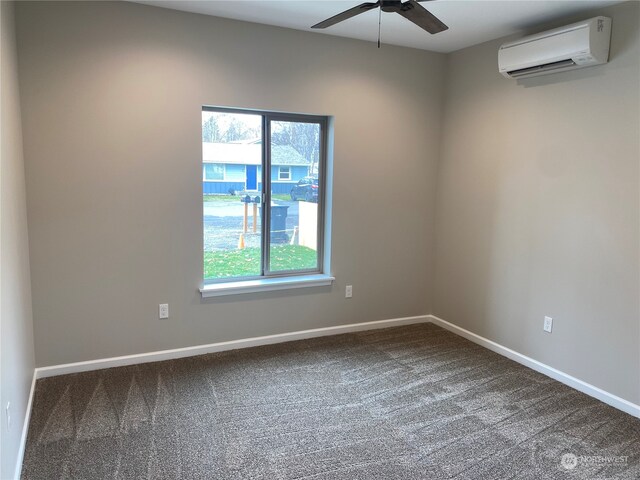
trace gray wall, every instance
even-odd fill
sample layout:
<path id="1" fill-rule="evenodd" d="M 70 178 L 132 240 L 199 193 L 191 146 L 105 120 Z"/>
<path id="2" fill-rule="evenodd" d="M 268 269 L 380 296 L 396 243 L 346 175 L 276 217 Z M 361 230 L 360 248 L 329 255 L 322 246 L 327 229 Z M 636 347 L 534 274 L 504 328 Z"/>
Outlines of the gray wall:
<path id="1" fill-rule="evenodd" d="M 1 452 L 0 479 L 13 478 L 34 369 L 33 335 L 27 228 L 27 217 L 18 80 L 13 2 L 0 2 L 1 27 L 0 58 L 1 109 L 0 118 L 1 143 L 0 188 L 0 356 L 0 403 L 1 407 L 0 446 Z M 6 429 L 5 407 L 9 401 L 11 405 L 11 427 Z"/>
<path id="2" fill-rule="evenodd" d="M 439 141 L 444 55 L 386 46 L 378 50 L 375 44 L 166 10 L 134 4 L 93 2 L 64 4 L 22 2 L 18 7 L 18 29 L 31 251 L 36 363 L 43 366 L 327 326 L 423 314 L 431 311 L 431 289 L 435 167 Z M 198 291 L 202 276 L 201 105 L 218 105 L 335 115 L 332 271 L 338 279 L 333 287 L 202 300 Z M 170 304 L 171 318 L 160 322 L 157 317 L 158 303 Z M 354 298 L 344 299 L 344 286 L 353 283 Z"/>
<path id="3" fill-rule="evenodd" d="M 610 64 L 517 82 L 501 78 L 496 69 L 498 40 L 456 52 L 448 57 L 447 88 L 442 154 L 438 175 L 435 269 L 434 313 L 447 320 L 633 402 L 640 403 L 639 214 L 640 105 L 639 100 L 640 71 L 639 3 L 631 2 L 599 12 L 614 18 Z M 554 317 L 554 330 L 550 336 L 542 331 L 544 315 Z"/>

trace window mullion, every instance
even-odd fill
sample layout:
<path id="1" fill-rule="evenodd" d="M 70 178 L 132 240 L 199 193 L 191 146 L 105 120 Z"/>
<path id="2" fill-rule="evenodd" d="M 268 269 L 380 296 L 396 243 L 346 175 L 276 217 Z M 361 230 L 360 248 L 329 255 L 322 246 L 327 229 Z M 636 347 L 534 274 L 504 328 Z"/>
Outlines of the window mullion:
<path id="1" fill-rule="evenodd" d="M 271 200 L 271 130 L 270 119 L 268 115 L 263 115 L 263 128 L 262 171 L 263 179 L 262 186 L 263 213 L 262 226 L 262 276 L 269 276 L 270 253 L 271 209 Z"/>
<path id="2" fill-rule="evenodd" d="M 319 212 L 317 222 L 317 242 L 319 254 L 317 260 L 317 268 L 322 271 L 324 263 L 324 255 L 325 215 L 327 183 L 326 170 L 327 163 L 326 158 L 327 153 L 325 149 L 327 144 L 328 125 L 326 119 L 319 120 L 320 127 L 318 161 L 318 176 L 320 184 L 324 187 L 319 191 L 318 202 Z"/>

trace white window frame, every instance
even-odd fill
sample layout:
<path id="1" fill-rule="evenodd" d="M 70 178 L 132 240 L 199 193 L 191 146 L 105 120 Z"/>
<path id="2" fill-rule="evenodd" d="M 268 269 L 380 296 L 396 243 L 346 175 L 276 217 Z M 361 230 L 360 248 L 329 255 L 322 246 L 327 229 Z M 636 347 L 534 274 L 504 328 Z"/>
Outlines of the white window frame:
<path id="1" fill-rule="evenodd" d="M 288 181 L 291 180 L 292 176 L 291 167 L 289 166 L 282 166 L 278 167 L 278 180 Z"/>

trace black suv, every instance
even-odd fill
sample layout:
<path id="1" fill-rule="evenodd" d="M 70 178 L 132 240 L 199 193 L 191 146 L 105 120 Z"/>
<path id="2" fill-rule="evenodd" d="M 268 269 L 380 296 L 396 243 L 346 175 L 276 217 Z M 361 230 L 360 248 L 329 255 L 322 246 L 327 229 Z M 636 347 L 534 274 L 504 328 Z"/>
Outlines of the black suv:
<path id="1" fill-rule="evenodd" d="M 296 185 L 292 189 L 290 193 L 292 201 L 296 201 L 302 199 L 308 202 L 318 203 L 318 195 L 319 183 L 317 178 L 307 176 L 300 179 Z"/>

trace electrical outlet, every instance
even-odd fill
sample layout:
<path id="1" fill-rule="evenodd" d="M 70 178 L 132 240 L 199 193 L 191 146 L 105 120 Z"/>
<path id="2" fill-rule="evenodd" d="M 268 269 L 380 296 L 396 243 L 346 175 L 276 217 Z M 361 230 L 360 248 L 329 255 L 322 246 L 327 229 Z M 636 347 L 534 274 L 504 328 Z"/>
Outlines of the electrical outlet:
<path id="1" fill-rule="evenodd" d="M 545 332 L 551 333 L 552 331 L 553 320 L 551 317 L 545 316 L 544 319 L 544 323 L 543 328 Z"/>
<path id="2" fill-rule="evenodd" d="M 9 431 L 11 426 L 11 417 L 10 406 L 10 402 L 7 402 L 7 404 L 5 408 L 6 426 L 7 431 Z"/>
<path id="3" fill-rule="evenodd" d="M 352 298 L 352 285 L 347 285 L 345 291 L 345 298 Z"/>
<path id="4" fill-rule="evenodd" d="M 159 304 L 159 318 L 161 319 L 165 319 L 169 318 L 169 308 L 168 304 Z"/>

